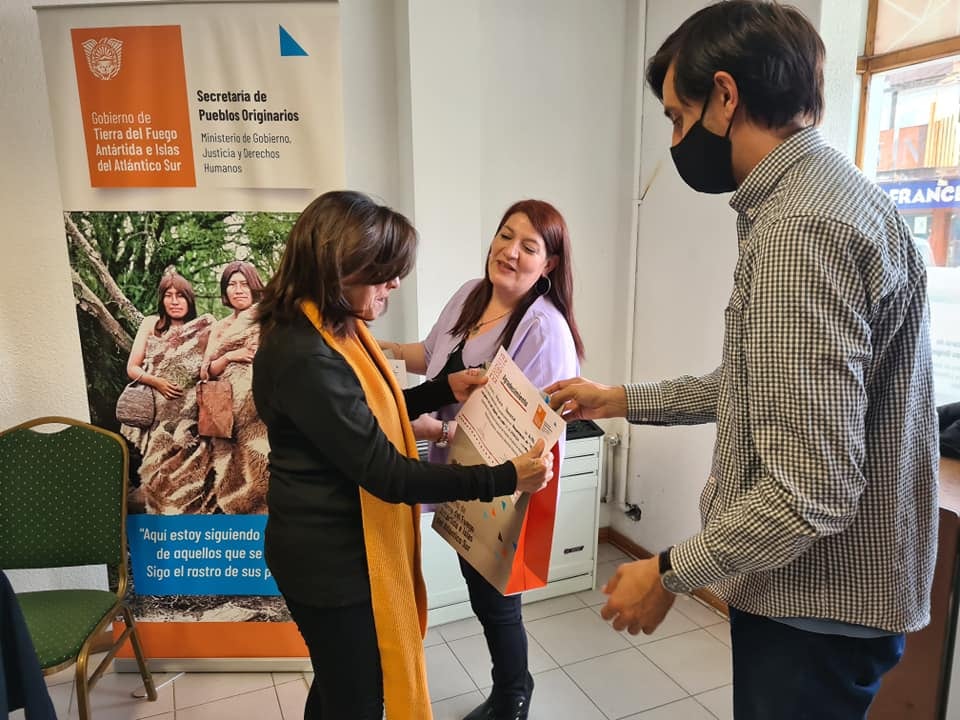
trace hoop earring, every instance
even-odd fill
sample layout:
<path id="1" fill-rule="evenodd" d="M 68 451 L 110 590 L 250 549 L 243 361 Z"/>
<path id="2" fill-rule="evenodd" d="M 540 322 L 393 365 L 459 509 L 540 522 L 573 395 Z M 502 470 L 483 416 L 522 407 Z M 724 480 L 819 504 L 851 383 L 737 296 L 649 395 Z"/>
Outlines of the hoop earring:
<path id="1" fill-rule="evenodd" d="M 543 296 L 550 292 L 552 288 L 552 282 L 548 276 L 541 276 L 536 282 L 534 287 L 538 295 Z"/>

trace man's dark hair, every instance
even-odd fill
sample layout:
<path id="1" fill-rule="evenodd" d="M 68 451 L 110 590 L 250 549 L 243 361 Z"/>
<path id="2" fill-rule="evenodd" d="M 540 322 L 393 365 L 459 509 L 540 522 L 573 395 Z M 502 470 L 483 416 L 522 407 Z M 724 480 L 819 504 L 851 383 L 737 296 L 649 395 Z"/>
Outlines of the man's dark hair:
<path id="1" fill-rule="evenodd" d="M 741 101 L 749 117 L 769 128 L 783 127 L 800 115 L 807 122 L 819 124 L 824 111 L 823 84 L 823 65 L 825 50 L 822 40 L 810 21 L 796 8 L 762 0 L 727 0 L 704 8 L 690 17 L 670 35 L 647 63 L 646 82 L 662 102 L 665 75 L 672 62 L 675 68 L 675 92 L 684 103 L 705 101 L 714 86 L 714 74 L 719 71 L 727 71 L 736 81 Z"/>

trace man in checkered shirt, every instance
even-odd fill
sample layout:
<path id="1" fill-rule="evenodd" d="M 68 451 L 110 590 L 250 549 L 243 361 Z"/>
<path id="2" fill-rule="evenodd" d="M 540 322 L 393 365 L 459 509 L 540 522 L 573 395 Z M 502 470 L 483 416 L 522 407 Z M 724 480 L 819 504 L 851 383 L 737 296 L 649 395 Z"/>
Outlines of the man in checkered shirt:
<path id="1" fill-rule="evenodd" d="M 647 79 L 673 125 L 672 155 L 680 175 L 695 191 L 734 192 L 730 204 L 737 213 L 739 255 L 728 305 L 721 367 L 706 376 L 610 387 L 576 378 L 547 388 L 553 406 L 573 418 L 626 417 L 630 422 L 663 425 L 717 422 L 717 435 L 711 473 L 700 500 L 703 531 L 652 558 L 622 565 L 605 590 L 611 597 L 601 613 L 619 630 L 653 632 L 679 593 L 710 585 L 730 606 L 736 720 L 863 718 L 885 673 L 901 659 L 905 634 L 927 625 L 937 532 L 937 445 L 924 265 L 893 202 L 843 155 L 827 145 L 816 128 L 823 112 L 823 44 L 812 25 L 794 8 L 753 0 L 728 0 L 705 8 L 684 22 L 648 62 Z"/>

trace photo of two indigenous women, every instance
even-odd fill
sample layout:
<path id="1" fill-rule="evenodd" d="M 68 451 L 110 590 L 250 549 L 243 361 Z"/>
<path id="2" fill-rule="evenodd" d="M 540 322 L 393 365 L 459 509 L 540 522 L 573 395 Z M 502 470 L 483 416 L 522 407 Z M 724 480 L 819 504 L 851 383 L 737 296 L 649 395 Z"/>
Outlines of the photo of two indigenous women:
<path id="1" fill-rule="evenodd" d="M 232 212 L 71 212 L 63 213 L 92 423 L 122 434 L 130 452 L 128 512 L 162 515 L 215 514 L 253 515 L 266 513 L 267 458 L 269 450 L 266 429 L 256 414 L 251 389 L 253 356 L 257 349 L 259 329 L 254 317 L 261 290 L 278 263 L 296 213 Z M 139 621 L 289 621 L 289 616 L 280 596 L 136 595 L 133 602 Z"/>

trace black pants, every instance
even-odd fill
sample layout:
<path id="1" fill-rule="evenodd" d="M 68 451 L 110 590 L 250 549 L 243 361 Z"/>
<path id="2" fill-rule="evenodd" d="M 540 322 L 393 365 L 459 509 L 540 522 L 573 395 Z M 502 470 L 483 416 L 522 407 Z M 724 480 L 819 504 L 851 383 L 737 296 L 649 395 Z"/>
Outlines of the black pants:
<path id="1" fill-rule="evenodd" d="M 504 596 L 484 579 L 477 571 L 460 557 L 460 566 L 468 588 L 471 607 L 482 625 L 492 662 L 493 698 L 504 699 L 528 695 L 529 690 L 528 681 L 528 645 L 526 632 L 522 620 L 520 595 Z"/>
<path id="2" fill-rule="evenodd" d="M 343 607 L 321 608 L 301 604 L 285 597 L 288 608 L 309 650 L 315 678 L 308 694 L 304 715 L 305 720 L 383 720 L 383 688 L 381 667 L 372 607 L 369 600 L 362 604 Z"/>

